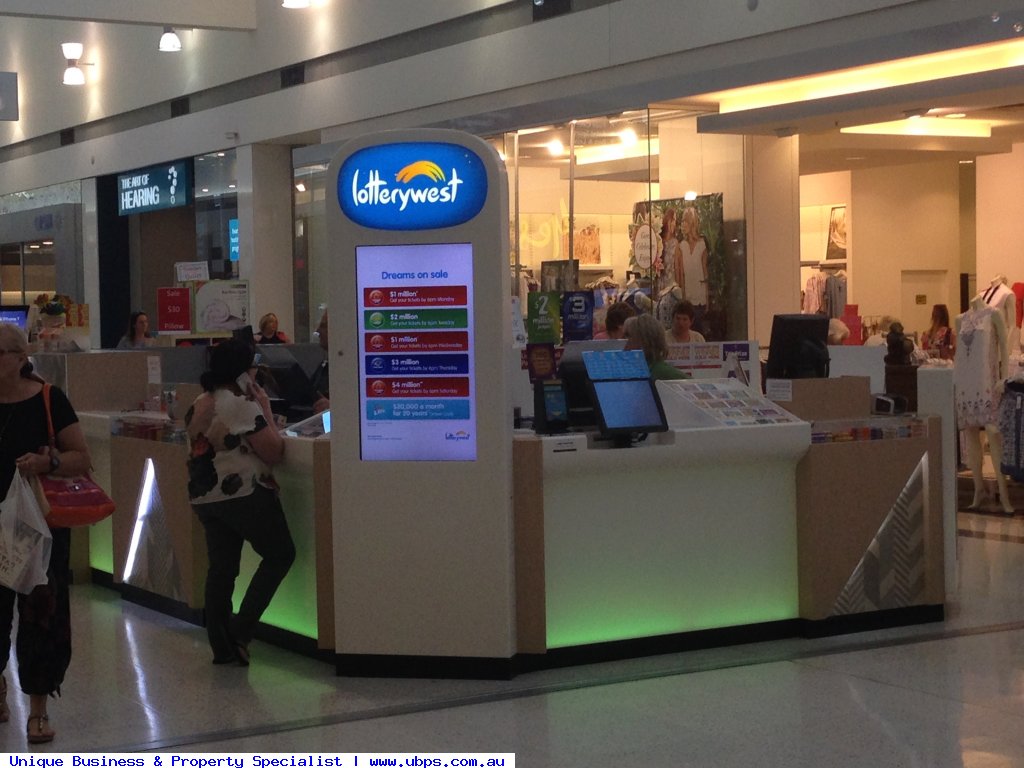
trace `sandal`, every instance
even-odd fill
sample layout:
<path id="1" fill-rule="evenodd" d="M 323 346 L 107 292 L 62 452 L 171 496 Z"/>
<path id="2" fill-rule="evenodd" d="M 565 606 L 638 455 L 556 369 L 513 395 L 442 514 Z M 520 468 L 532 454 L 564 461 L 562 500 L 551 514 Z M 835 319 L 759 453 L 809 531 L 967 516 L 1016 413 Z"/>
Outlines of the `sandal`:
<path id="1" fill-rule="evenodd" d="M 7 688 L 5 676 L 0 675 L 0 723 L 8 722 L 10 715 L 10 711 L 7 702 Z"/>
<path id="2" fill-rule="evenodd" d="M 55 733 L 49 726 L 49 719 L 47 715 L 29 716 L 27 723 L 27 739 L 28 743 L 33 744 L 48 743 L 54 739 Z M 35 727 L 32 726 L 35 721 Z"/>

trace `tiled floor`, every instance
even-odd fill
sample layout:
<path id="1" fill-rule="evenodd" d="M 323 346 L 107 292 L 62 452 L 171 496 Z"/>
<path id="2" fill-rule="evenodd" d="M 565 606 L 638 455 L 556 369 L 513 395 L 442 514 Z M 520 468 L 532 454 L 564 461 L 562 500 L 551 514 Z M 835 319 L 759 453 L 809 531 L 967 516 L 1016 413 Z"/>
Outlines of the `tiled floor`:
<path id="1" fill-rule="evenodd" d="M 959 585 L 944 623 L 815 640 L 798 639 L 529 674 L 505 682 L 354 679 L 334 677 L 333 667 L 256 642 L 250 669 L 210 666 L 203 630 L 122 601 L 109 590 L 85 585 L 73 589 L 75 652 L 62 698 L 50 704 L 57 741 L 34 752 L 155 750 L 229 752 L 470 751 L 515 752 L 519 766 L 817 766 L 1024 766 L 1024 516 L 960 513 Z M 0 728 L 0 751 L 24 751 L 25 700 L 11 688 L 12 719 Z"/>

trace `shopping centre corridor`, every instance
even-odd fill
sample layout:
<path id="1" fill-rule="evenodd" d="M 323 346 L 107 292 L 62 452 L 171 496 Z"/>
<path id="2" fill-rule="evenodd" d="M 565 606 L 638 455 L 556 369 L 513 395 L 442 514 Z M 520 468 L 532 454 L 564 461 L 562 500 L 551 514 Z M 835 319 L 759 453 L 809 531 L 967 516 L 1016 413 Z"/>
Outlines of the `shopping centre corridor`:
<path id="1" fill-rule="evenodd" d="M 509 682 L 338 678 L 331 665 L 256 642 L 249 669 L 211 666 L 204 630 L 121 600 L 115 592 L 90 585 L 73 587 L 74 655 L 61 698 L 51 703 L 50 712 L 57 739 L 33 752 L 102 751 L 250 752 L 457 751 L 515 752 L 518 766 L 572 768 L 576 766 L 815 766 L 1024 766 L 1024 513 L 1011 520 L 995 514 L 959 514 L 959 586 L 944 623 L 814 640 L 796 639 L 527 674 Z M 0 726 L 0 751 L 24 752 L 27 703 L 11 683 L 12 720 Z"/>

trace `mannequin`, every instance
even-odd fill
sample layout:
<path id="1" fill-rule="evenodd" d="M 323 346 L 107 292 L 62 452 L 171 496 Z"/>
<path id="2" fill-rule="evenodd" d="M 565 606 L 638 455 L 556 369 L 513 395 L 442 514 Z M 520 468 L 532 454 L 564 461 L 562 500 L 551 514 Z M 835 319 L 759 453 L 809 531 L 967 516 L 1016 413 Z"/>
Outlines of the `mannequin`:
<path id="1" fill-rule="evenodd" d="M 974 482 L 974 495 L 970 508 L 979 509 L 986 496 L 982 472 L 983 454 L 981 435 L 982 428 L 987 435 L 990 455 L 995 468 L 1001 507 L 1006 514 L 1012 515 L 1014 511 L 1009 499 L 1006 477 L 1000 470 L 1002 459 L 1002 441 L 998 426 L 998 405 L 1009 364 L 1006 323 L 1002 311 L 989 307 L 983 294 L 972 300 L 969 310 L 956 318 L 956 331 L 961 343 L 957 346 L 954 369 L 954 378 L 957 420 L 964 435 L 966 447 L 966 461 Z"/>
<path id="2" fill-rule="evenodd" d="M 1016 298 L 1013 290 L 1009 287 L 1007 277 L 1001 273 L 997 273 L 992 279 L 989 284 L 979 295 L 987 305 L 997 310 L 1002 314 L 1007 332 L 1007 342 L 1011 351 L 1019 347 L 1019 332 L 1016 320 Z"/>

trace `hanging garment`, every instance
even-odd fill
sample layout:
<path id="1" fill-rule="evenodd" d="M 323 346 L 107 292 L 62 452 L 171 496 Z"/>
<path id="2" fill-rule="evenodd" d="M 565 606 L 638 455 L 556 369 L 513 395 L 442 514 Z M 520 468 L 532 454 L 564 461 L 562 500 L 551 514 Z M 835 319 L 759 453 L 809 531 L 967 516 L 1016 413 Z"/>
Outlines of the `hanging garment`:
<path id="1" fill-rule="evenodd" d="M 1000 471 L 1019 483 L 1024 480 L 1024 382 L 1008 381 L 999 406 L 998 424 L 1002 439 L 1003 449 Z"/>
<path id="2" fill-rule="evenodd" d="M 996 311 L 989 307 L 972 309 L 961 315 L 960 332 L 955 355 L 954 376 L 955 405 L 959 428 L 978 427 L 998 423 L 998 397 L 996 393 L 996 385 L 999 379 L 1000 354 L 998 337 L 993 320 Z"/>

